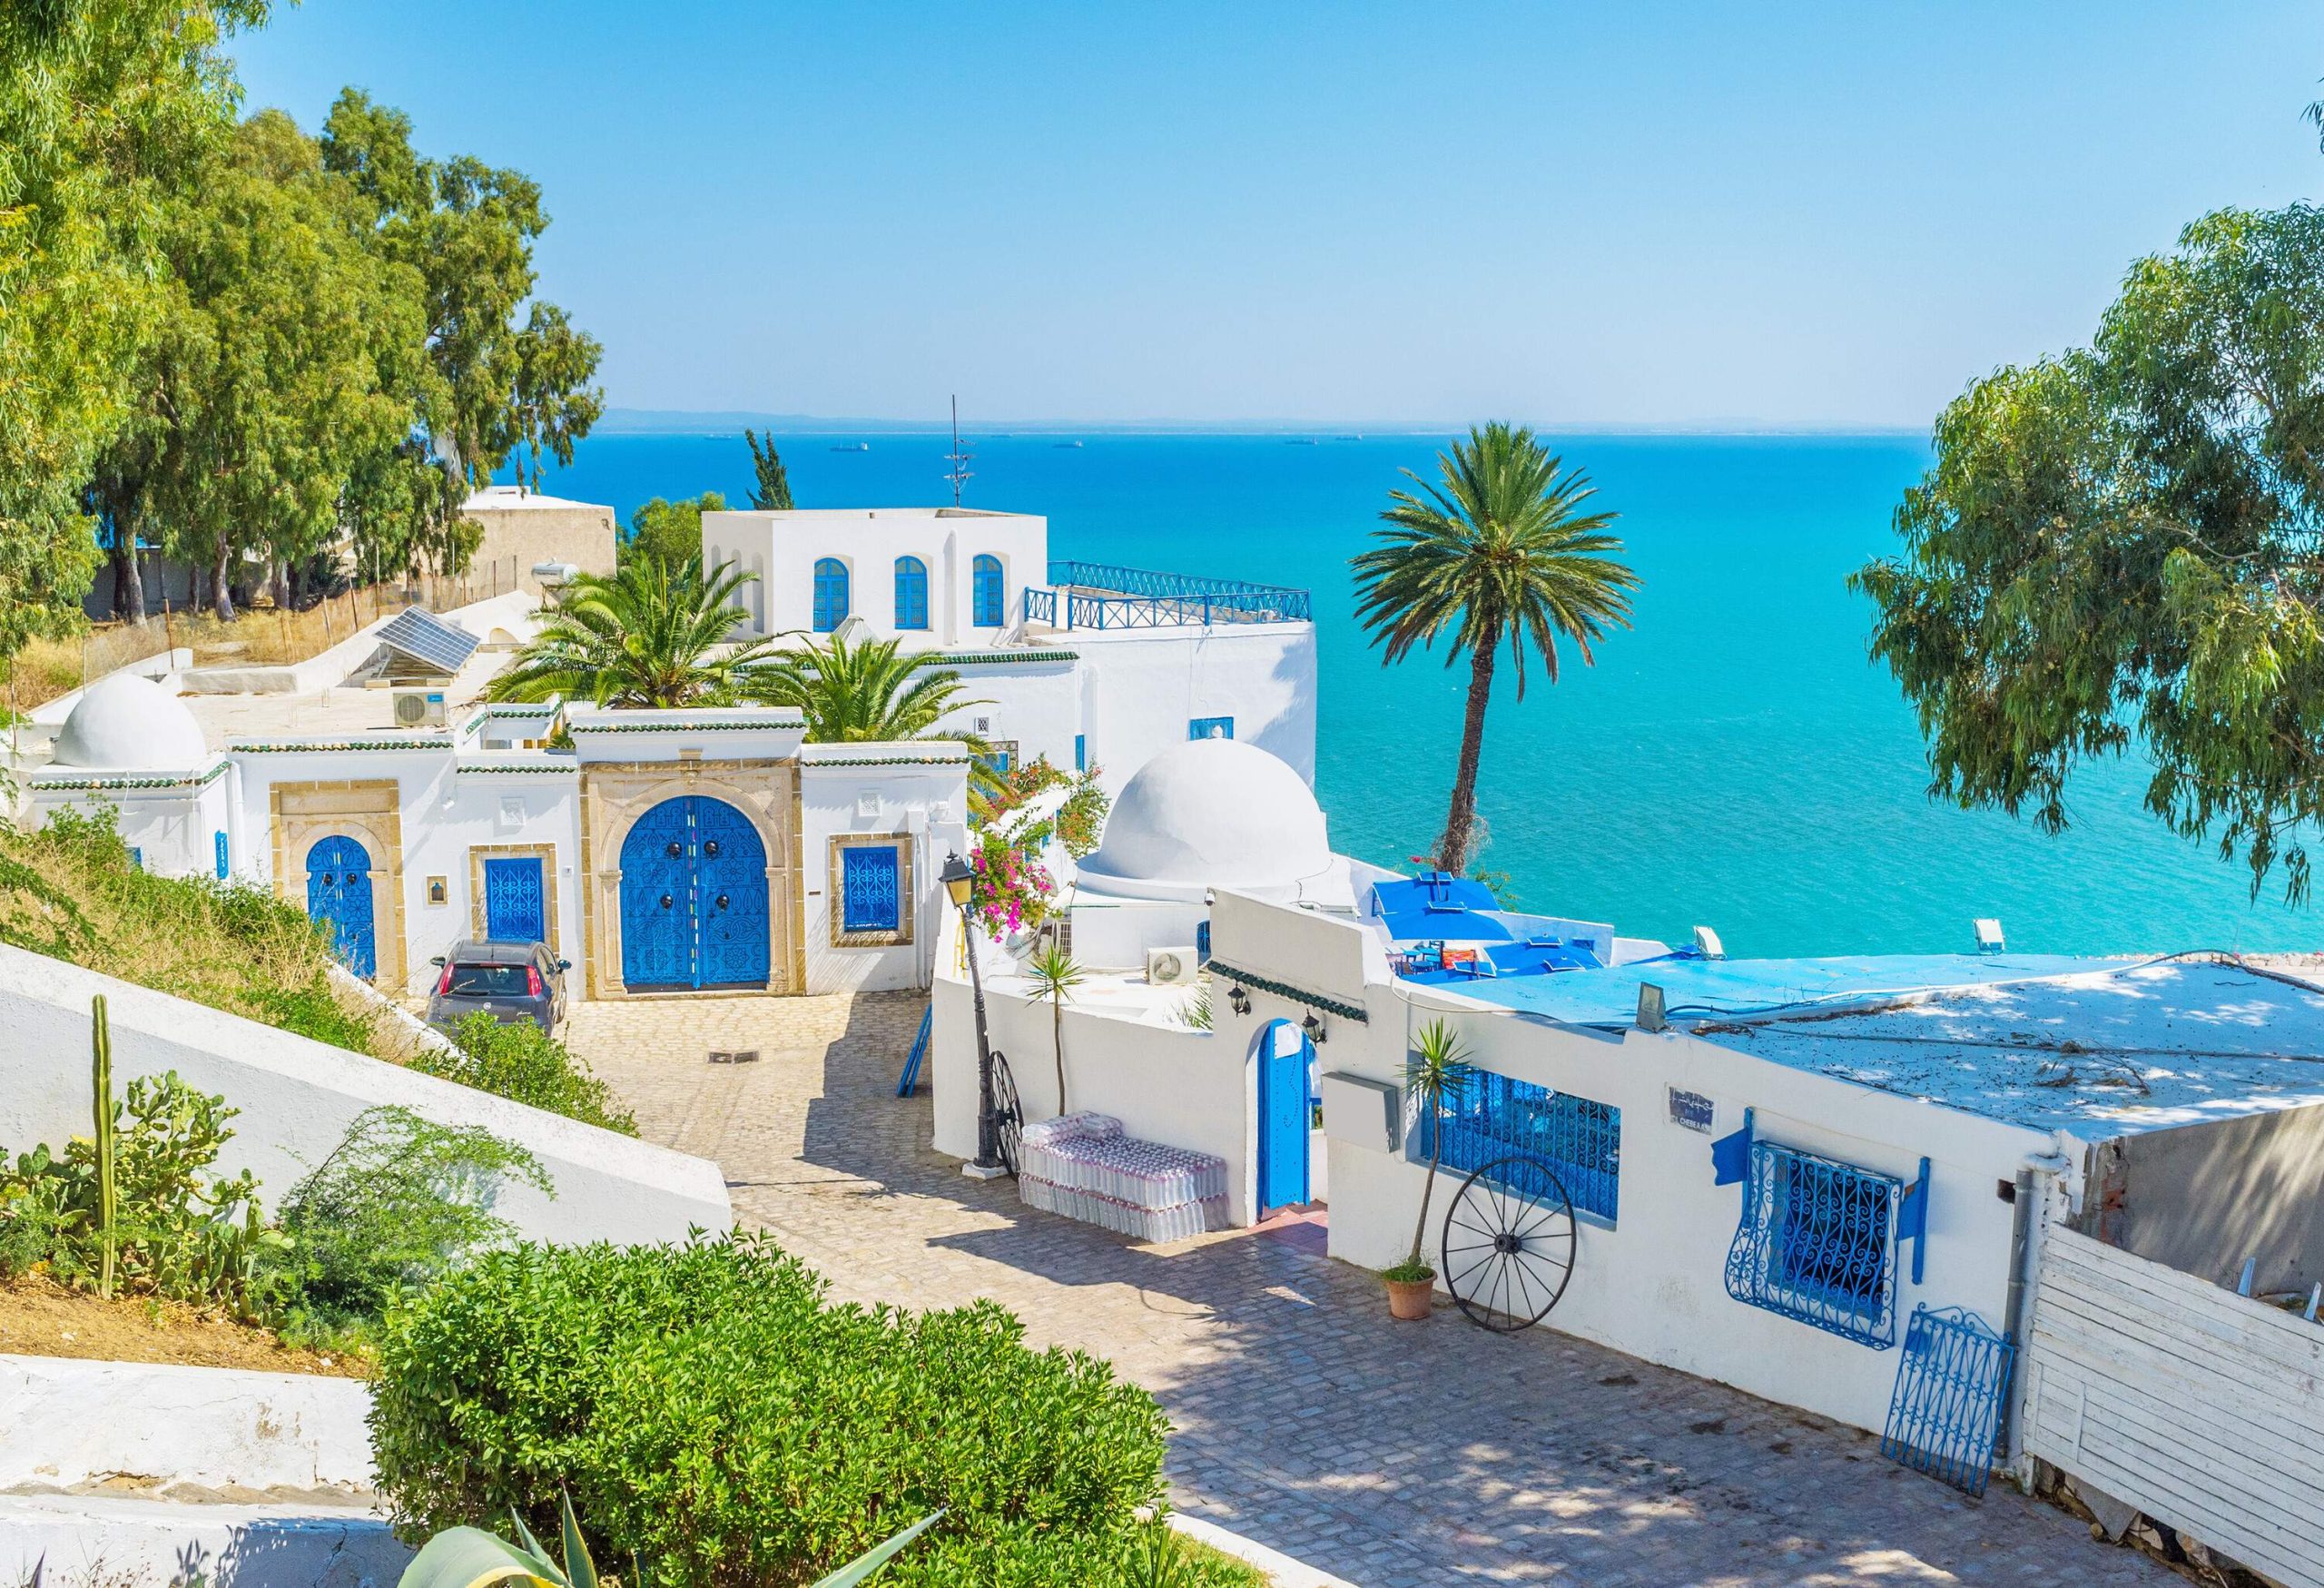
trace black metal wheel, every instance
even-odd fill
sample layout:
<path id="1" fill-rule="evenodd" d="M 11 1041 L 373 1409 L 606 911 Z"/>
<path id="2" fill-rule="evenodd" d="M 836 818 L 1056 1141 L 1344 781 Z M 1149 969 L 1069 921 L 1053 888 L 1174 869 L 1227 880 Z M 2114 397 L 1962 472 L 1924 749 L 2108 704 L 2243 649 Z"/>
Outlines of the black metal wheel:
<path id="1" fill-rule="evenodd" d="M 992 1083 L 1000 1156 L 1009 1174 L 1013 1177 L 1019 1173 L 1023 1119 L 1021 1102 L 1004 1053 L 996 1050 L 992 1055 L 993 1079 Z"/>
<path id="2" fill-rule="evenodd" d="M 1447 1288 L 1471 1322 L 1497 1332 L 1512 1333 L 1540 1321 L 1561 1299 L 1574 1266 L 1577 1235 L 1571 1199 L 1555 1172 L 1540 1158 L 1516 1154 L 1490 1161 L 1468 1176 L 1446 1208 L 1439 1265 Z"/>

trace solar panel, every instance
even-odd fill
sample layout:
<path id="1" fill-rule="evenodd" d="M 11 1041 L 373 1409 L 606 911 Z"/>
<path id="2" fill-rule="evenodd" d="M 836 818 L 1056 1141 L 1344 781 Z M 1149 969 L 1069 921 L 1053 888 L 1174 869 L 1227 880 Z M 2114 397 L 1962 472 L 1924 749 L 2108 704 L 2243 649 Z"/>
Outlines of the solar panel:
<path id="1" fill-rule="evenodd" d="M 477 648 L 480 641 L 466 630 L 415 607 L 399 615 L 379 631 L 378 639 L 389 648 L 447 675 L 456 674 Z"/>

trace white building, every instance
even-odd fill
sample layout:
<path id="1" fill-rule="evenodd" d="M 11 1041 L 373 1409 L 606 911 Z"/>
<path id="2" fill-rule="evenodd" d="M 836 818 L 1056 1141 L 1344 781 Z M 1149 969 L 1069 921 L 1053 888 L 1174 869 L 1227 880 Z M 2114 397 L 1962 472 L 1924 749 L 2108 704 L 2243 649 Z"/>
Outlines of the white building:
<path id="1" fill-rule="evenodd" d="M 706 512 L 703 528 L 705 564 L 728 564 L 756 577 L 743 592 L 752 636 L 847 634 L 900 640 L 935 665 L 960 670 L 972 700 L 946 725 L 981 735 L 1012 763 L 1044 756 L 1059 768 L 1101 767 L 1108 794 L 1168 745 L 1215 735 L 1262 746 L 1313 783 L 1317 696 L 1315 636 L 1307 592 L 1234 580 L 1049 560 L 1045 518 L 960 508 Z"/>

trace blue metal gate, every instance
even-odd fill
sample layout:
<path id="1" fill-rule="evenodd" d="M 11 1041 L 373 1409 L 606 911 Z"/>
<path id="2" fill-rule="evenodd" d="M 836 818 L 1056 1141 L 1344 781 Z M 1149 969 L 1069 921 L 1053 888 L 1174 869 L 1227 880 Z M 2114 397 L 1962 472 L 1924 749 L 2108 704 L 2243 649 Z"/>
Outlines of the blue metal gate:
<path id="1" fill-rule="evenodd" d="M 330 925 L 333 953 L 357 976 L 369 978 L 376 973 L 376 942 L 369 856 L 364 845 L 350 836 L 336 835 L 320 840 L 310 850 L 307 863 L 307 904 L 310 918 Z"/>
<path id="2" fill-rule="evenodd" d="M 703 796 L 684 796 L 658 804 L 641 816 L 625 840 L 621 855 L 621 908 L 624 984 L 633 988 L 765 985 L 769 969 L 770 930 L 765 849 L 748 820 L 729 804 Z"/>
<path id="3" fill-rule="evenodd" d="M 543 861 L 538 855 L 509 858 L 488 858 L 484 862 L 485 932 L 489 940 L 525 942 L 547 941 Z"/>
<path id="4" fill-rule="evenodd" d="M 1309 1159 L 1312 1122 L 1310 1072 L 1314 1050 L 1305 1032 L 1291 1021 L 1277 1020 L 1262 1028 L 1257 1040 L 1258 1199 L 1261 1211 L 1310 1201 Z"/>

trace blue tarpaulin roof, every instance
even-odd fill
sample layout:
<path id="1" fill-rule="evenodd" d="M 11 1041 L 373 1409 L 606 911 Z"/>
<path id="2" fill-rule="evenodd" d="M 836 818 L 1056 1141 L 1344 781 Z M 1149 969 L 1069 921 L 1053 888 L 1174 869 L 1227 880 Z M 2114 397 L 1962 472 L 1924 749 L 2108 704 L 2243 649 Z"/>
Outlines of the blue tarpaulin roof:
<path id="1" fill-rule="evenodd" d="M 1395 942 L 1418 942 L 1443 939 L 1499 942 L 1515 940 L 1518 935 L 1498 915 L 1501 904 L 1482 883 L 1434 872 L 1419 878 L 1379 883 L 1372 890 L 1374 909 Z"/>

